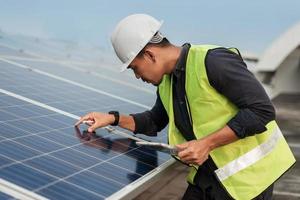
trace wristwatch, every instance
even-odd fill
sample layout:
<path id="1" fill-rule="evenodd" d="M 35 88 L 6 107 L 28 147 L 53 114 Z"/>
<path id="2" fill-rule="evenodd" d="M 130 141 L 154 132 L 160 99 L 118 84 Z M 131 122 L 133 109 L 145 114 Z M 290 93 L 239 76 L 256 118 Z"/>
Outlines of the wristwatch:
<path id="1" fill-rule="evenodd" d="M 118 111 L 109 111 L 108 114 L 110 114 L 114 115 L 115 119 L 115 121 L 111 124 L 109 125 L 113 126 L 117 126 L 119 124 L 119 120 L 120 116 Z"/>

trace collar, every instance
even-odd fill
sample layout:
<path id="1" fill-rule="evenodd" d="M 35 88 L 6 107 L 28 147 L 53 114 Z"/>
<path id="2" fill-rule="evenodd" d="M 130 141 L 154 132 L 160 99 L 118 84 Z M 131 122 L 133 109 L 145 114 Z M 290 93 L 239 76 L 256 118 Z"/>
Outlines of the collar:
<path id="1" fill-rule="evenodd" d="M 186 65 L 186 61 L 189 50 L 191 45 L 188 43 L 186 43 L 182 45 L 182 49 L 180 53 L 180 55 L 175 65 L 174 69 L 172 73 L 173 74 L 178 78 L 182 73 L 183 72 L 185 72 Z"/>

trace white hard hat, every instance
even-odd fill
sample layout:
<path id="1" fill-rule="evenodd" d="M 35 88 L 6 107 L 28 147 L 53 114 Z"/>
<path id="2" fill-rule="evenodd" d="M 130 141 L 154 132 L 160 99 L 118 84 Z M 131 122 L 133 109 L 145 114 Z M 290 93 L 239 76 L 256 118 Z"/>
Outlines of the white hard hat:
<path id="1" fill-rule="evenodd" d="M 121 70 L 124 71 L 138 54 L 150 41 L 160 28 L 163 22 L 164 21 L 159 21 L 152 17 L 148 15 L 144 14 L 134 14 L 129 16 L 128 16 L 119 22 L 111 36 L 111 42 L 114 49 L 118 57 L 123 64 Z"/>

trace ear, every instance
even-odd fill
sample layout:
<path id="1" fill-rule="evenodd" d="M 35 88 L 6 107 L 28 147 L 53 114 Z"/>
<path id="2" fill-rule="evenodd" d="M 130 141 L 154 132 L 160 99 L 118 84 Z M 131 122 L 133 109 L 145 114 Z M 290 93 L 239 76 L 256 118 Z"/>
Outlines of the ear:
<path id="1" fill-rule="evenodd" d="M 150 61 L 154 63 L 155 61 L 156 63 L 156 59 L 155 54 L 151 49 L 146 49 L 144 52 L 145 59 L 149 59 Z"/>

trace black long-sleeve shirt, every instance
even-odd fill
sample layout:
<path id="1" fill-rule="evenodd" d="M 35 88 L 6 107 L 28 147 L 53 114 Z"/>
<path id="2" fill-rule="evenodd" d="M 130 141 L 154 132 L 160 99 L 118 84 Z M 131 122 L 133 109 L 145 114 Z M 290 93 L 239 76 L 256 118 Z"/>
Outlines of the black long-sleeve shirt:
<path id="1" fill-rule="evenodd" d="M 239 111 L 227 124 L 235 133 L 239 138 L 243 138 L 249 136 L 260 133 L 266 130 L 265 124 L 275 119 L 275 110 L 270 100 L 262 86 L 254 76 L 247 68 L 240 55 L 234 53 L 226 48 L 216 48 L 208 51 L 205 61 L 206 70 L 209 82 L 218 92 L 222 94 L 238 107 Z M 134 133 L 140 133 L 154 136 L 168 124 L 168 116 L 164 108 L 158 93 L 157 95 L 157 99 L 152 109 L 141 113 L 131 114 L 134 119 L 136 127 Z M 172 75 L 179 76 L 185 73 L 185 64 L 186 58 L 191 44 L 184 44 L 179 58 Z M 176 102 L 176 98 L 172 100 Z M 179 88 L 185 88 L 184 86 Z"/>

